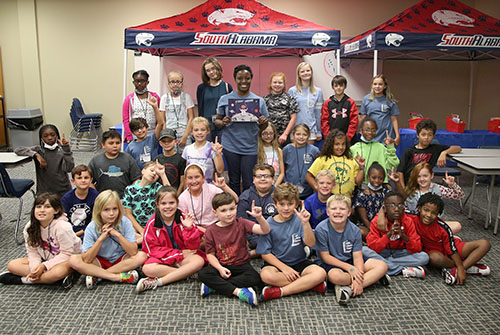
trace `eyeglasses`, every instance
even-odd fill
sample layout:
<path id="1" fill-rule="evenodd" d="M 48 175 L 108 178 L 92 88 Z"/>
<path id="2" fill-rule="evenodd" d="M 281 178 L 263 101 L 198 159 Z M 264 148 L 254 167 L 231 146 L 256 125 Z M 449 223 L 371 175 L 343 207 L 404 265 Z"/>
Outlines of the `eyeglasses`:
<path id="1" fill-rule="evenodd" d="M 183 83 L 183 81 L 170 81 L 167 83 L 174 85 L 179 85 Z"/>
<path id="2" fill-rule="evenodd" d="M 253 176 L 257 179 L 264 179 L 273 178 L 274 176 L 270 174 L 258 174 Z"/>
<path id="3" fill-rule="evenodd" d="M 391 209 L 393 209 L 397 207 L 399 209 L 404 209 L 405 207 L 405 205 L 403 204 L 397 204 L 392 203 L 388 204 L 385 204 L 385 206 Z"/>
<path id="4" fill-rule="evenodd" d="M 363 128 L 362 131 L 372 133 L 376 133 L 377 129 L 373 129 Z"/>
<path id="5" fill-rule="evenodd" d="M 261 134 L 264 136 L 274 136 L 274 132 L 262 132 Z"/>

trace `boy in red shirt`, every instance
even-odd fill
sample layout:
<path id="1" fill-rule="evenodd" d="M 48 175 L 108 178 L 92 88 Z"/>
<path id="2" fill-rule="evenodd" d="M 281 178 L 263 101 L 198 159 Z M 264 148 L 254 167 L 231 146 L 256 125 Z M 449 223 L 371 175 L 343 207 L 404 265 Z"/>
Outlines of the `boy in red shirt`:
<path id="1" fill-rule="evenodd" d="M 394 192 L 389 192 L 386 196 L 382 208 L 383 212 L 379 212 L 375 218 L 371 221 L 370 230 L 366 238 L 368 247 L 363 247 L 363 256 L 370 258 L 374 258 L 385 261 L 388 266 L 387 274 L 391 276 L 402 273 L 404 277 L 414 277 L 421 278 L 425 277 L 425 271 L 422 266 L 429 262 L 429 257 L 426 253 L 422 251 L 422 245 L 420 237 L 416 232 L 412 218 L 404 213 L 404 200 L 401 194 Z M 378 220 L 387 222 L 386 229 L 380 229 L 377 224 Z M 379 220 L 380 214 L 384 214 Z"/>
<path id="2" fill-rule="evenodd" d="M 444 202 L 439 196 L 431 193 L 426 193 L 420 197 L 418 202 L 419 216 L 413 216 L 416 230 L 421 237 L 423 249 L 429 256 L 430 260 L 429 265 L 442 269 L 442 273 L 446 284 L 451 285 L 455 284 L 462 285 L 466 278 L 466 273 L 471 274 L 477 274 L 485 276 L 490 274 L 490 269 L 486 264 L 476 263 L 483 258 L 489 250 L 491 246 L 490 242 L 484 239 L 465 242 L 453 237 L 453 234 L 445 222 L 441 221 L 437 216 L 442 213 L 444 206 Z"/>

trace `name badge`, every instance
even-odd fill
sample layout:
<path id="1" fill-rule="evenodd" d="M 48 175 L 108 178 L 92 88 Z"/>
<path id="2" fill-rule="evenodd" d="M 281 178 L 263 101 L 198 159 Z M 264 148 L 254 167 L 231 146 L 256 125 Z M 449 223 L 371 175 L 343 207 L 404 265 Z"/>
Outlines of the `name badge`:
<path id="1" fill-rule="evenodd" d="M 303 159 L 305 164 L 309 164 L 312 163 L 313 159 L 313 156 L 310 154 L 304 154 L 304 158 Z"/>
<path id="2" fill-rule="evenodd" d="M 140 161 L 145 163 L 151 161 L 151 155 L 149 154 L 141 154 L 140 157 Z"/>

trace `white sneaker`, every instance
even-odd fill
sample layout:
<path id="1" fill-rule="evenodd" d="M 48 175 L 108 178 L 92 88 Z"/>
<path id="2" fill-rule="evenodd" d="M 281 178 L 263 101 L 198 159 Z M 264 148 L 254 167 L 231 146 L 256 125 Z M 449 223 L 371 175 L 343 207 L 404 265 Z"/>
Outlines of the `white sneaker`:
<path id="1" fill-rule="evenodd" d="M 484 276 L 488 276 L 491 272 L 490 268 L 487 265 L 479 263 L 476 263 L 467 269 L 466 272 L 468 274 L 475 274 Z"/>
<path id="2" fill-rule="evenodd" d="M 424 278 L 426 274 L 424 268 L 420 266 L 416 266 L 418 267 L 404 267 L 402 271 L 403 277 L 407 278 L 410 277 L 420 278 Z"/>
<path id="3" fill-rule="evenodd" d="M 157 288 L 158 287 L 158 283 L 157 278 L 153 278 L 147 277 L 148 278 L 143 278 L 138 281 L 136 288 L 136 292 L 139 293 L 148 290 L 153 290 Z"/>
<path id="4" fill-rule="evenodd" d="M 336 299 L 338 303 L 344 305 L 348 303 L 350 299 L 350 298 L 353 294 L 353 290 L 348 286 L 335 285 L 335 291 Z"/>

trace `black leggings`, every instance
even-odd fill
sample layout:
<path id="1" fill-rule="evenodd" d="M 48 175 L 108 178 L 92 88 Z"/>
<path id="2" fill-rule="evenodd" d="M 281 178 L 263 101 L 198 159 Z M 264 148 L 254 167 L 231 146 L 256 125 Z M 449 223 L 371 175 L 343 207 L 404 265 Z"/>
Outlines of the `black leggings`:
<path id="1" fill-rule="evenodd" d="M 233 266 L 223 266 L 231 271 L 231 276 L 227 279 L 221 278 L 219 271 L 210 265 L 207 266 L 200 270 L 198 274 L 200 280 L 210 288 L 221 294 L 229 297 L 233 295 L 234 290 L 237 288 L 243 288 L 255 286 L 261 286 L 262 284 L 259 273 L 252 267 L 250 263 L 245 263 L 245 264 Z"/>

